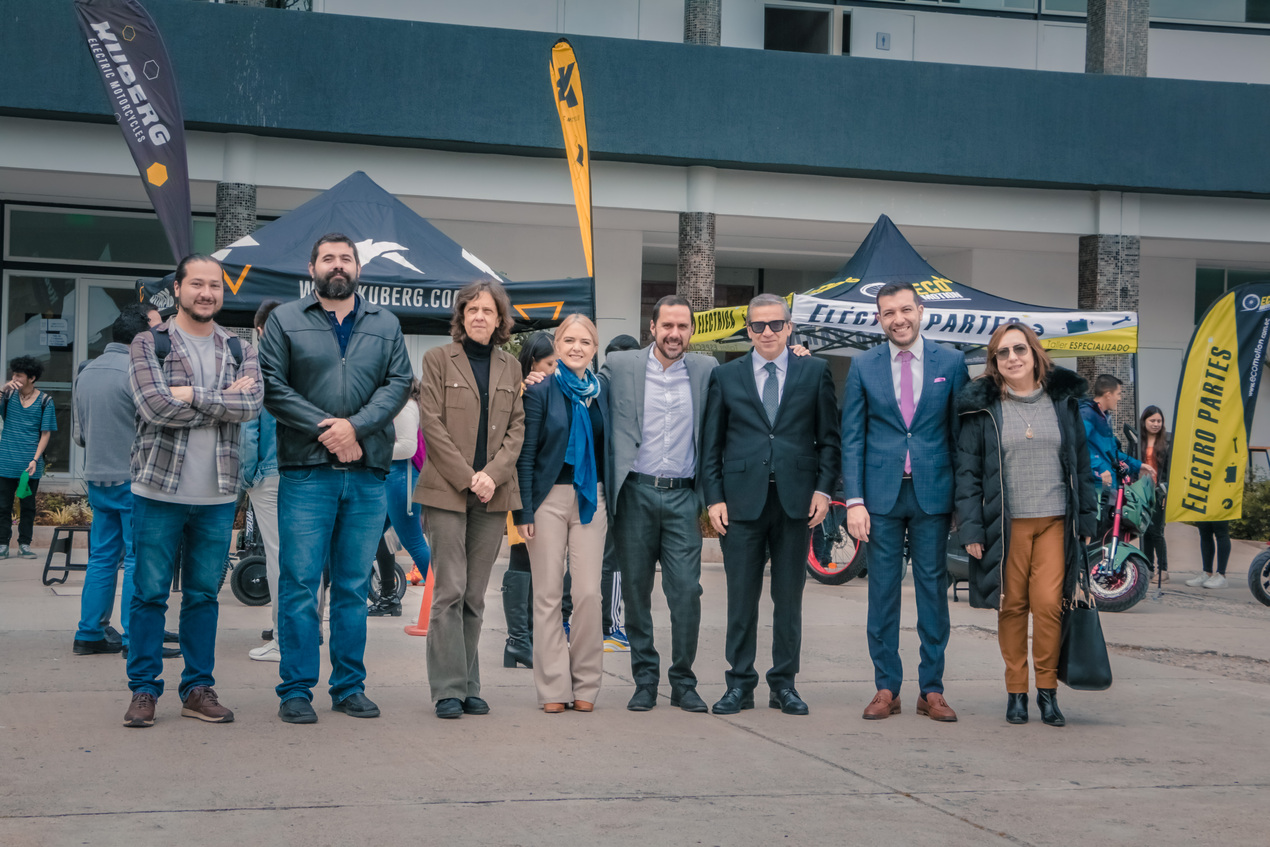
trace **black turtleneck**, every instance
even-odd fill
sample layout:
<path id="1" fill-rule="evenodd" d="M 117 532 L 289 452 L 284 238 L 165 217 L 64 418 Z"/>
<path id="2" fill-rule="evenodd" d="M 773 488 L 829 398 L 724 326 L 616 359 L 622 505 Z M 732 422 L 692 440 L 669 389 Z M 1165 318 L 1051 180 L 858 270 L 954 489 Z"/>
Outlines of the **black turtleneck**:
<path id="1" fill-rule="evenodd" d="M 462 344 L 476 380 L 479 395 L 480 413 L 475 451 L 472 463 L 473 471 L 481 471 L 487 463 L 487 444 L 490 366 L 493 344 L 481 344 L 467 337 Z"/>

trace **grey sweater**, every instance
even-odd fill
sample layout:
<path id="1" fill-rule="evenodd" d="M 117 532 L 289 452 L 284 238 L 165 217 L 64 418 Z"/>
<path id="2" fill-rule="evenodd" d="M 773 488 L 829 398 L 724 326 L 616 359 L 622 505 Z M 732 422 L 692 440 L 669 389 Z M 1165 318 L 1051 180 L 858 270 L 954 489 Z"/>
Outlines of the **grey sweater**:
<path id="1" fill-rule="evenodd" d="M 1066 510 L 1066 496 L 1060 459 L 1061 437 L 1053 402 L 1043 388 L 1027 395 L 1016 395 L 1010 390 L 1002 403 L 1002 442 L 1007 499 L 1011 518 L 1036 518 L 1063 515 Z M 1029 423 L 1034 437 L 1028 438 L 1026 434 Z"/>
<path id="2" fill-rule="evenodd" d="M 136 412 L 129 384 L 130 348 L 125 344 L 110 342 L 99 357 L 87 363 L 74 380 L 72 437 L 85 451 L 84 479 L 92 483 L 102 485 L 119 484 L 130 480 L 130 453 L 136 430 L 135 421 Z"/>

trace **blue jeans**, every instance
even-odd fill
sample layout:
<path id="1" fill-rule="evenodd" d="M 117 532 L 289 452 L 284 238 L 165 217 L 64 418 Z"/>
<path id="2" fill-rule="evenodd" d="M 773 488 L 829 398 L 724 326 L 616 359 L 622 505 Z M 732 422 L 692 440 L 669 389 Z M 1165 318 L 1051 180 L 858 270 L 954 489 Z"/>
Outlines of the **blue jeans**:
<path id="1" fill-rule="evenodd" d="M 311 701 L 313 688 L 318 684 L 320 668 L 318 598 L 324 567 L 329 559 L 330 660 L 333 667 L 328 688 L 334 704 L 364 689 L 365 671 L 363 660 L 366 638 L 366 613 L 372 563 L 386 517 L 385 474 L 369 469 L 336 470 L 326 465 L 280 471 L 277 512 L 283 537 L 280 553 L 278 644 L 281 652 L 280 679 L 276 691 L 282 702 L 299 696 Z"/>
<path id="2" fill-rule="evenodd" d="M 388 518 L 401 543 L 410 555 L 421 576 L 426 578 L 430 559 L 430 549 L 421 527 L 422 505 L 410 501 L 413 490 L 413 466 L 410 459 L 393 460 L 387 480 L 387 500 Z"/>
<path id="3" fill-rule="evenodd" d="M 179 635 L 185 665 L 178 692 L 183 702 L 195 686 L 212 686 L 218 615 L 218 592 L 231 538 L 236 503 L 212 505 L 188 505 L 155 500 L 137 494 L 133 499 L 133 527 L 135 556 L 134 593 L 131 603 L 130 643 L 127 667 L 130 688 L 134 693 L 147 692 L 158 698 L 163 692 L 162 669 L 163 633 L 178 545 L 184 540 L 185 550 L 182 566 Z"/>
<path id="4" fill-rule="evenodd" d="M 888 689 L 894 697 L 899 695 L 903 674 L 899 650 L 900 606 L 905 532 L 909 538 L 920 642 L 919 685 L 922 694 L 943 692 L 944 655 L 950 632 L 946 554 L 950 514 L 929 515 L 921 510 L 911 480 L 903 480 L 895 506 L 887 515 L 870 514 L 871 525 L 868 552 L 868 593 L 867 640 L 875 671 L 876 690 Z"/>
<path id="5" fill-rule="evenodd" d="M 129 645 L 129 628 L 135 564 L 133 545 L 133 498 L 129 481 L 111 487 L 88 482 L 88 499 L 93 512 L 89 555 L 81 599 L 81 617 L 75 639 L 86 641 L 100 641 L 106 636 L 102 622 L 113 609 L 120 558 L 123 560 L 123 581 L 120 613 L 123 643 Z"/>

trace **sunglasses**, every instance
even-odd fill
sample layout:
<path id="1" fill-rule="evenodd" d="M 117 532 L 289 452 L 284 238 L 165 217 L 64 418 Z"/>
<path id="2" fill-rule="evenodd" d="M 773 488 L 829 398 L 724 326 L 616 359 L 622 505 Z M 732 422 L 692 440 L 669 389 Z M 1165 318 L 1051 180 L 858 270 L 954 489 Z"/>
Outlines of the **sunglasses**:
<path id="1" fill-rule="evenodd" d="M 996 352 L 996 359 L 1000 362 L 1004 362 L 1008 360 L 1012 351 L 1019 359 L 1024 359 L 1029 355 L 1030 347 L 1025 344 L 1017 344 L 1010 347 L 1001 347 Z"/>
<path id="2" fill-rule="evenodd" d="M 756 335 L 762 335 L 766 329 L 770 328 L 773 333 L 780 333 L 785 327 L 787 320 L 779 319 L 780 320 L 758 321 L 751 321 L 748 325 L 751 331 Z"/>

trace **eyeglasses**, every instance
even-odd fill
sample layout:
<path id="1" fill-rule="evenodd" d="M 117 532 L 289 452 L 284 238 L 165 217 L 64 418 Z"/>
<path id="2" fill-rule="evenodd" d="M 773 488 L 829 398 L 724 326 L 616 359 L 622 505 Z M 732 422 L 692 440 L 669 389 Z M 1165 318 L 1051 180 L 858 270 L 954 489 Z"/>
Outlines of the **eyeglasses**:
<path id="1" fill-rule="evenodd" d="M 751 331 L 756 335 L 762 335 L 766 329 L 770 328 L 774 334 L 782 332 L 788 320 L 780 319 L 781 320 L 759 321 L 751 321 L 748 325 Z"/>
<path id="2" fill-rule="evenodd" d="M 1000 362 L 1004 362 L 1008 360 L 1012 351 L 1019 359 L 1024 359 L 1029 355 L 1030 347 L 1025 344 L 1017 344 L 1010 347 L 1001 347 L 996 352 L 996 359 Z"/>

